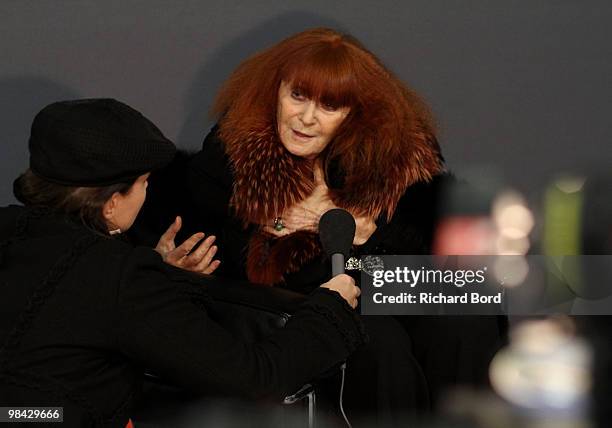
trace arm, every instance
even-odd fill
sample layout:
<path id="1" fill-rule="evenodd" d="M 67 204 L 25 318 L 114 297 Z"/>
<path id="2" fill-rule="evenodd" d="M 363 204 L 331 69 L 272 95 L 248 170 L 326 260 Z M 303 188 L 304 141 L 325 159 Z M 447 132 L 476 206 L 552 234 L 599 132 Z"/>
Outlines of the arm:
<path id="1" fill-rule="evenodd" d="M 209 391 L 251 397 L 281 397 L 347 357 L 365 339 L 360 321 L 348 304 L 334 291 L 323 289 L 316 290 L 301 308 L 289 321 L 285 327 L 267 340 L 254 344 L 246 344 L 237 339 L 207 317 L 202 305 L 206 298 L 202 291 L 202 281 L 213 280 L 209 277 L 199 278 L 163 265 L 156 254 L 145 249 L 136 249 L 128 259 L 119 294 L 118 308 L 119 344 L 124 353 L 154 370 L 165 378 L 196 391 Z"/>
<path id="2" fill-rule="evenodd" d="M 189 209 L 183 212 L 184 228 L 190 233 L 202 231 L 217 238 L 215 244 L 219 249 L 216 256 L 221 262 L 221 266 L 214 273 L 235 278 L 243 278 L 247 275 L 244 271 L 245 261 L 244 249 L 247 245 L 250 231 L 244 229 L 240 221 L 233 216 L 229 207 L 233 179 L 228 159 L 224 151 L 223 143 L 217 136 L 215 126 L 206 137 L 202 146 L 202 150 L 195 155 L 189 163 L 186 172 L 186 190 L 188 194 Z"/>
<path id="3" fill-rule="evenodd" d="M 189 220 L 193 221 L 196 229 L 206 230 L 210 234 L 219 235 L 218 231 L 223 225 L 229 213 L 229 202 L 231 195 L 233 180 L 228 159 L 224 151 L 223 143 L 217 136 L 217 127 L 214 127 L 205 138 L 201 151 L 194 155 L 187 166 L 186 175 L 186 186 L 189 197 L 189 202 L 194 213 Z"/>

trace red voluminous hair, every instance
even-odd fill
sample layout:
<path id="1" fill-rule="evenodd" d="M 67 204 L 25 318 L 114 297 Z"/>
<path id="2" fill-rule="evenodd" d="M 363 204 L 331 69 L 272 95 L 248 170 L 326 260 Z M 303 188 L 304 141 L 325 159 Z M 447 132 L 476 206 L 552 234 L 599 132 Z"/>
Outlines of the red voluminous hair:
<path id="1" fill-rule="evenodd" d="M 331 189 L 332 199 L 342 207 L 375 217 L 384 213 L 389 220 L 394 213 L 397 202 L 408 186 L 418 181 L 428 181 L 443 168 L 432 117 L 424 102 L 354 38 L 329 29 L 320 28 L 305 31 L 292 36 L 244 61 L 223 85 L 214 103 L 213 113 L 219 117 L 220 137 L 226 144 L 239 144 L 266 129 L 276 129 L 276 114 L 280 82 L 284 81 L 299 89 L 308 98 L 337 107 L 350 107 L 350 111 L 322 156 L 326 172 L 332 160 L 337 162 L 345 177 L 342 189 Z"/>

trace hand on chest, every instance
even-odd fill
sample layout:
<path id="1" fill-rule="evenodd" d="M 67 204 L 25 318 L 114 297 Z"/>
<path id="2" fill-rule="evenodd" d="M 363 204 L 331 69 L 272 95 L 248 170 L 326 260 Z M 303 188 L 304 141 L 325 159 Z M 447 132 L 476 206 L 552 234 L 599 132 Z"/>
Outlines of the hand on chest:
<path id="1" fill-rule="evenodd" d="M 318 224 L 321 217 L 324 213 L 334 208 L 338 208 L 331 199 L 329 189 L 325 181 L 323 171 L 320 163 L 316 162 L 313 168 L 314 178 L 314 187 L 312 192 L 307 197 L 284 210 L 282 214 L 272 219 L 264 225 L 263 230 L 276 236 L 284 236 L 301 230 L 310 231 L 316 233 L 318 230 Z M 366 242 L 376 229 L 376 225 L 373 218 L 366 216 L 356 216 L 353 212 L 356 222 L 356 232 L 354 242 L 355 245 L 360 245 Z"/>

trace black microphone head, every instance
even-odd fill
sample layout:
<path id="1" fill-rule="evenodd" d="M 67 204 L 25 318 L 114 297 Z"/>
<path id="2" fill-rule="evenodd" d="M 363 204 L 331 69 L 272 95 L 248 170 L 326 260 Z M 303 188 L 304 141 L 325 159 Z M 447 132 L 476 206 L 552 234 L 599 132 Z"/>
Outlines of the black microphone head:
<path id="1" fill-rule="evenodd" d="M 356 224 L 352 215 L 345 210 L 338 208 L 327 211 L 322 217 L 319 222 L 319 235 L 323 248 L 329 257 L 334 254 L 343 254 L 344 257 L 347 258 L 354 239 Z"/>

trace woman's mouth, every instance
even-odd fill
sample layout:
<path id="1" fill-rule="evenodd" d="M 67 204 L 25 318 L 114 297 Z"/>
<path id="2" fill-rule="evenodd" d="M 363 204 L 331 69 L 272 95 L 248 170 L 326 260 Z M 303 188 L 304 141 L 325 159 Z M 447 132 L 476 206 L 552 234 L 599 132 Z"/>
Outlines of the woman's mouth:
<path id="1" fill-rule="evenodd" d="M 302 133 L 293 129 L 292 128 L 293 135 L 300 140 L 305 141 L 307 141 L 315 136 L 311 135 L 310 135 Z"/>

